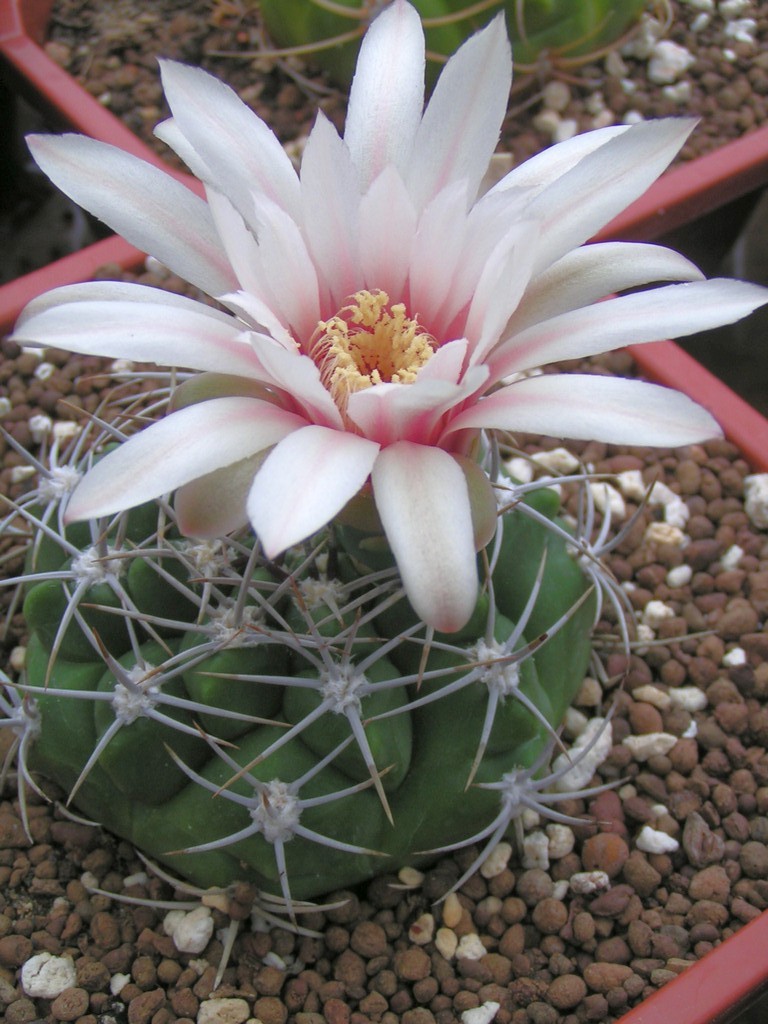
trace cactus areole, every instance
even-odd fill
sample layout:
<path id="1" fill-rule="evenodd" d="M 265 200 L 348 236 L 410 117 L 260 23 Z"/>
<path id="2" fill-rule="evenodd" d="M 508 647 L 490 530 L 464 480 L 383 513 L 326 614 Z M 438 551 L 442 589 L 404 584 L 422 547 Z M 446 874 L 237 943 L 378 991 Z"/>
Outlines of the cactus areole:
<path id="1" fill-rule="evenodd" d="M 289 905 L 463 846 L 480 844 L 470 872 L 527 808 L 551 813 L 564 795 L 548 765 L 564 715 L 582 682 L 591 656 L 591 631 L 604 606 L 621 621 L 627 598 L 600 561 L 610 544 L 608 517 L 597 531 L 587 474 L 575 523 L 565 523 L 551 479 L 506 471 L 516 431 L 631 444 L 689 445 L 719 433 L 712 416 L 678 393 L 646 383 L 583 373 L 538 372 L 546 364 L 730 323 L 766 301 L 767 290 L 733 281 L 706 281 L 690 262 L 662 247 L 632 243 L 582 244 L 661 174 L 692 128 L 678 120 L 603 129 L 551 148 L 485 191 L 482 182 L 504 118 L 511 77 L 510 46 L 500 17 L 467 41 L 447 64 L 424 110 L 425 46 L 419 15 L 405 0 L 394 0 L 374 22 L 362 43 L 343 139 L 320 114 L 307 142 L 299 175 L 271 132 L 227 87 L 200 70 L 165 62 L 161 71 L 173 116 L 157 130 L 205 184 L 205 201 L 162 172 L 106 145 L 76 136 L 30 140 L 38 164 L 66 193 L 215 300 L 215 304 L 132 284 L 99 281 L 57 289 L 30 302 L 13 333 L 17 342 L 157 365 L 156 390 L 118 394 L 111 413 L 92 417 L 62 453 L 56 442 L 35 457 L 37 484 L 3 521 L 26 545 L 26 573 L 18 583 L 30 636 L 23 676 L 0 698 L 17 757 L 23 817 L 26 791 L 46 775 L 64 790 L 68 803 L 201 887 L 250 880 Z"/>

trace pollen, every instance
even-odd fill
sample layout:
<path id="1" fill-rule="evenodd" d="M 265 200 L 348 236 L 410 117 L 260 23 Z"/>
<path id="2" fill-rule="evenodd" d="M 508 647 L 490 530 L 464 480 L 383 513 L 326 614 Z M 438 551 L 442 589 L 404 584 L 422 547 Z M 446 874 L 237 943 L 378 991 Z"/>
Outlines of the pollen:
<path id="1" fill-rule="evenodd" d="M 312 340 L 312 355 L 320 369 L 323 382 L 339 405 L 343 405 L 348 395 L 380 383 L 412 384 L 420 371 L 435 352 L 435 340 L 419 323 L 416 317 L 408 317 L 404 303 L 391 304 L 387 292 L 361 290 L 354 295 L 354 299 L 329 320 L 319 322 Z"/>

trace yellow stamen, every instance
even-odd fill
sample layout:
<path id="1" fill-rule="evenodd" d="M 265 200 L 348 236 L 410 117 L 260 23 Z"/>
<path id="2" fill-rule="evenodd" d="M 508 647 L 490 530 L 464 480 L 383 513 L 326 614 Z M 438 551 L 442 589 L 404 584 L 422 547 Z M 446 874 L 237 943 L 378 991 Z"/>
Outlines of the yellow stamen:
<path id="1" fill-rule="evenodd" d="M 349 394 L 382 383 L 410 384 L 414 382 L 420 370 L 434 354 L 436 340 L 421 327 L 416 318 L 409 318 L 403 303 L 389 305 L 389 297 L 386 292 L 361 290 L 354 295 L 354 300 L 331 319 L 319 322 L 312 344 L 312 354 L 320 369 L 323 382 L 339 405 L 343 407 Z"/>

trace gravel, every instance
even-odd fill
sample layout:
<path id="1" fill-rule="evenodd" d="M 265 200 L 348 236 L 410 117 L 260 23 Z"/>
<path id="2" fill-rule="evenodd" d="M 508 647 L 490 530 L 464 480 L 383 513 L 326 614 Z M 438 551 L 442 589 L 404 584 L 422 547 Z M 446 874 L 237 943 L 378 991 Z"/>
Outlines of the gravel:
<path id="1" fill-rule="evenodd" d="M 128 844 L 67 817 L 59 802 L 30 801 L 32 843 L 25 838 L 11 790 L 0 804 L 0 1006 L 7 1022 L 164 1024 L 259 1019 L 265 1024 L 397 1024 L 449 1024 L 465 1013 L 498 1002 L 498 1024 L 568 1024 L 616 1019 L 768 906 L 768 645 L 763 628 L 768 605 L 768 535 L 754 526 L 744 508 L 744 482 L 751 470 L 729 442 L 718 441 L 673 452 L 582 444 L 572 449 L 599 473 L 636 472 L 666 484 L 686 505 L 685 548 L 649 527 L 663 523 L 664 505 L 648 506 L 612 557 L 611 566 L 640 614 L 660 601 L 672 614 L 653 618 L 655 635 L 628 658 L 606 638 L 604 655 L 611 686 L 603 696 L 585 695 L 581 710 L 590 715 L 617 701 L 612 748 L 593 781 L 623 781 L 616 792 L 559 806 L 585 823 L 574 831 L 573 848 L 543 868 L 523 869 L 516 852 L 492 874 L 476 873 L 456 895 L 435 904 L 479 852 L 472 848 L 438 862 L 414 888 L 392 887 L 401 880 L 384 876 L 350 894 L 340 908 L 314 911 L 301 920 L 316 935 L 296 935 L 260 922 L 240 930 L 218 989 L 214 985 L 229 921 L 247 918 L 250 891 L 234 892 L 225 908 L 213 906 L 214 936 L 200 953 L 180 953 L 162 925 L 167 910 L 126 903 L 92 889 L 138 898 L 174 900 L 170 886 L 149 874 Z M 107 31 L 92 3 L 57 3 L 49 52 L 74 72 L 88 71 L 87 88 L 143 135 L 163 114 L 152 52 L 203 63 L 228 76 L 286 141 L 306 133 L 317 95 L 281 68 L 254 75 L 254 61 L 205 57 L 210 50 L 251 47 L 258 27 L 245 5 L 169 3 L 133 19 L 135 4 L 111 4 L 125 19 L 119 31 Z M 35 450 L 36 414 L 45 413 L 60 432 L 99 406 L 107 381 L 104 361 L 48 351 L 43 361 L 5 340 L 0 368 L 0 396 L 9 402 L 3 425 L 21 446 Z M 714 96 L 742 96 L 723 119 L 737 135 L 765 118 L 765 61 L 744 43 L 733 43 L 734 59 L 714 64 L 722 49 L 723 18 L 698 33 L 706 48 L 686 74 L 692 85 L 690 105 L 706 117 L 698 137 L 704 146 L 714 138 Z M 73 965 L 76 982 L 48 999 L 25 992 L 19 970 L 42 952 Z M 586 66 L 558 113 L 586 127 L 600 68 Z M 28 486 L 23 457 L 0 439 L 1 492 L 15 498 Z M 14 613 L 3 641 L 5 657 L 16 665 L 24 638 L 23 621 Z M 672 2 L 677 20 L 669 38 L 685 46 L 695 5 Z M 624 740 L 663 734 L 674 739 L 639 761 Z M 645 852 L 636 844 L 643 827 L 675 841 L 668 852 Z M 535 113 L 544 105 L 538 78 L 514 94 Z M 627 96 L 603 78 L 599 89 L 619 120 Z M 631 360 L 619 352 L 591 369 L 631 375 Z M 508 122 L 519 160 L 536 133 Z M 344 113 L 341 97 L 329 92 L 318 101 L 338 123 Z M 570 886 L 580 872 L 604 872 L 610 885 Z M 182 283 L 151 269 L 138 279 L 181 291 Z M 0 545 L 9 576 L 20 570 L 10 537 Z M 767 4 L 753 4 L 759 39 L 768 29 Z M 522 438 L 526 450 L 553 450 L 559 441 Z M 616 635 L 609 603 L 597 632 Z M 643 112 L 650 85 L 632 93 L 632 106 Z M 0 759 L 11 737 L 0 729 Z M 628 67 L 647 66 L 639 58 L 625 57 Z M 624 494 L 628 516 L 638 503 Z M 121 276 L 108 266 L 100 276 Z"/>

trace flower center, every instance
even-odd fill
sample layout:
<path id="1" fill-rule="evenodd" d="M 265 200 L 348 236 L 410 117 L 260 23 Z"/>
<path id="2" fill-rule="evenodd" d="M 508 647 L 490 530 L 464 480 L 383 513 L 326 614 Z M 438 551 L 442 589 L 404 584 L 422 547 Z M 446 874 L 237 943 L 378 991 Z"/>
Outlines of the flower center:
<path id="1" fill-rule="evenodd" d="M 405 305 L 401 303 L 391 304 L 386 292 L 361 290 L 354 295 L 354 301 L 341 309 L 337 315 L 326 321 L 320 321 L 312 340 L 312 355 L 320 369 L 323 382 L 337 402 L 343 406 L 348 395 L 376 384 L 387 383 L 409 384 L 414 382 L 420 370 L 435 353 L 435 339 L 413 318 L 407 317 Z"/>

